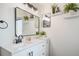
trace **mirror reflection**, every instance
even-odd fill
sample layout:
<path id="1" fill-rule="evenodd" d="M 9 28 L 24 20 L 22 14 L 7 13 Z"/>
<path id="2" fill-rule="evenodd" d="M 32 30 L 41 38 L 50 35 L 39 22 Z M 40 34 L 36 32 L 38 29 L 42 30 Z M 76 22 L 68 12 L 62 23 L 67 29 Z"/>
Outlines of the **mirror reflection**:
<path id="1" fill-rule="evenodd" d="M 16 23 L 15 21 L 16 25 L 15 28 L 16 26 L 15 32 L 16 36 L 23 35 L 35 35 L 37 31 L 38 33 L 39 29 L 39 17 L 32 14 L 20 8 L 16 7 L 15 10 L 15 19 Z"/>

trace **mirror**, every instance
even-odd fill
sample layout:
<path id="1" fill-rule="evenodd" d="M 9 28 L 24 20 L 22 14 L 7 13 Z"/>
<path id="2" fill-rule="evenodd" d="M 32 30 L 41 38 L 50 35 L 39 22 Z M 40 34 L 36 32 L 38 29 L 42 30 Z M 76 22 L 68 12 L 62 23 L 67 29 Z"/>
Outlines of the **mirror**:
<path id="1" fill-rule="evenodd" d="M 16 36 L 23 35 L 27 35 L 25 36 L 30 35 L 36 35 L 36 32 L 40 31 L 39 30 L 39 26 L 40 28 L 39 23 L 39 17 L 32 14 L 18 7 L 16 7 L 15 10 L 15 34 Z"/>

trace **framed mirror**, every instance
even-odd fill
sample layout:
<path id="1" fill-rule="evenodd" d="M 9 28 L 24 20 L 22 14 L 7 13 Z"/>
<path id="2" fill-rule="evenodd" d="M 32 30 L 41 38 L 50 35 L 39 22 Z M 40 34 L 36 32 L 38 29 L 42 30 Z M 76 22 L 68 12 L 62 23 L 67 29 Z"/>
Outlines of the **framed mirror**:
<path id="1" fill-rule="evenodd" d="M 36 32 L 38 32 L 40 28 L 40 22 L 39 24 L 40 20 L 39 22 L 39 17 L 32 14 L 18 7 L 16 7 L 15 10 L 15 36 L 24 35 L 22 36 L 26 35 L 24 36 L 36 35 Z"/>

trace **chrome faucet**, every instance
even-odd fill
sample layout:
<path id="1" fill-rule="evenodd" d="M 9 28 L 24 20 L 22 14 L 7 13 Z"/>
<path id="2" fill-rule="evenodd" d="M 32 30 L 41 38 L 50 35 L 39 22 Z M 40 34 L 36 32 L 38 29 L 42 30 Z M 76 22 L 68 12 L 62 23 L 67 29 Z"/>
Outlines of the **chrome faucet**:
<path id="1" fill-rule="evenodd" d="M 16 37 L 15 42 L 16 44 L 22 42 L 23 37 L 24 36 L 20 35 Z"/>

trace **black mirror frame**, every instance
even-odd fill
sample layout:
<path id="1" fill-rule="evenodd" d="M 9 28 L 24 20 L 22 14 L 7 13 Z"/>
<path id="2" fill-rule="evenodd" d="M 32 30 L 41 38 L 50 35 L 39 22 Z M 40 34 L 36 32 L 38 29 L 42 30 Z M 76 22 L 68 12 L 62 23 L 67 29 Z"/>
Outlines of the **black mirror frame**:
<path id="1" fill-rule="evenodd" d="M 15 35 L 17 38 L 16 29 L 16 8 L 18 8 L 22 10 L 31 14 L 31 13 L 18 7 L 15 7 Z M 40 32 L 40 17 L 37 16 L 33 14 L 34 16 L 38 17 L 38 32 Z M 24 36 L 35 36 L 37 34 L 31 34 L 29 35 L 21 35 Z"/>

